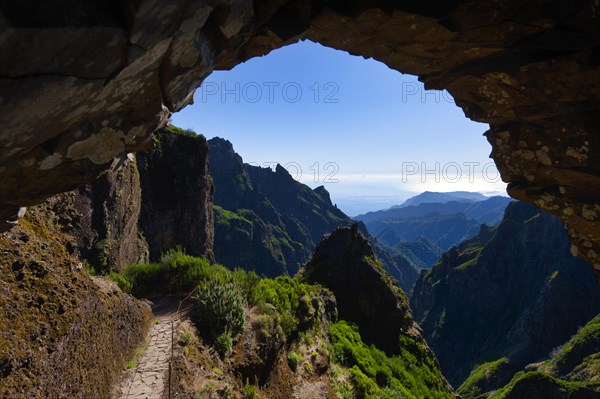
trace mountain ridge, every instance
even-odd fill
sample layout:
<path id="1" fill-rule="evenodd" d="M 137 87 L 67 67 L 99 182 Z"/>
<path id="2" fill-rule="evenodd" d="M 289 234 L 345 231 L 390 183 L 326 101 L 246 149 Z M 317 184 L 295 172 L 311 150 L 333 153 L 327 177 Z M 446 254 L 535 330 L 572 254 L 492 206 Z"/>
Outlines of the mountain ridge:
<path id="1" fill-rule="evenodd" d="M 322 185 L 313 189 L 295 180 L 283 166 L 278 165 L 273 169 L 243 163 L 243 159 L 235 151 L 232 143 L 228 140 L 217 137 L 208 141 L 211 149 L 209 159 L 215 190 L 214 200 L 215 206 L 215 259 L 229 267 L 243 267 L 271 277 L 282 274 L 293 275 L 308 261 L 318 242 L 327 234 L 340 227 L 356 223 L 332 203 L 329 192 Z M 418 277 L 417 266 L 398 249 L 390 248 L 372 239 L 363 223 L 359 223 L 361 231 L 370 238 L 374 251 L 388 272 L 399 281 L 403 289 L 408 292 Z"/>
<path id="2" fill-rule="evenodd" d="M 425 191 L 417 195 L 409 198 L 401 204 L 390 207 L 390 209 L 400 208 L 402 207 L 418 205 L 422 203 L 443 203 L 452 201 L 463 202 L 476 202 L 485 200 L 489 197 L 477 192 L 460 191 L 444 192 L 439 192 Z"/>
<path id="3" fill-rule="evenodd" d="M 371 234 L 392 247 L 404 241 L 414 241 L 420 237 L 424 237 L 434 244 L 445 250 L 476 234 L 481 224 L 496 225 L 501 219 L 505 208 L 512 200 L 506 197 L 494 196 L 478 202 L 452 200 L 438 203 L 422 203 L 372 212 L 363 215 L 359 215 L 354 219 L 364 222 Z M 426 266 L 430 267 L 434 264 L 429 261 Z"/>

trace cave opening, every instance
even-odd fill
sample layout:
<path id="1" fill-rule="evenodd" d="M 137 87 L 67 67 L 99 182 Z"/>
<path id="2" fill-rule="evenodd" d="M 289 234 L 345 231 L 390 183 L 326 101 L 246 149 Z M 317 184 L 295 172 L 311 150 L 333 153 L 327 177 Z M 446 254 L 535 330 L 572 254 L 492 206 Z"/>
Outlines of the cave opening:
<path id="1" fill-rule="evenodd" d="M 172 116 L 172 124 L 204 134 L 207 138 L 218 137 L 228 139 L 247 164 L 274 168 L 279 163 L 297 180 L 314 188 L 322 184 L 330 193 L 332 200 L 342 211 L 351 216 L 398 205 L 408 198 L 423 192 L 475 191 L 488 196 L 506 195 L 506 188 L 494 163 L 488 156 L 491 148 L 482 134 L 490 127 L 467 118 L 447 91 L 428 90 L 412 75 L 402 74 L 373 59 L 360 57 L 306 40 L 273 51 L 265 56 L 251 59 L 229 71 L 214 71 L 196 91 L 193 103 Z"/>

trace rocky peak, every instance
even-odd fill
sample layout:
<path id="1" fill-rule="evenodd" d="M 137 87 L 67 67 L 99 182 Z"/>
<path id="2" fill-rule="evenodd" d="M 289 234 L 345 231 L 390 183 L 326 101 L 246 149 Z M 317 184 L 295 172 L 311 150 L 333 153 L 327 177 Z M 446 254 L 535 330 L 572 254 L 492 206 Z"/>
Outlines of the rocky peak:
<path id="1" fill-rule="evenodd" d="M 214 230 L 213 223 L 213 199 L 214 189 L 208 167 L 208 144 L 203 136 L 188 132 L 170 125 L 156 133 L 156 144 L 153 150 L 139 153 L 137 159 L 141 185 L 143 207 L 140 214 L 140 224 L 148 244 L 151 259 L 158 259 L 163 252 L 180 245 L 188 254 L 212 258 Z"/>
<path id="2" fill-rule="evenodd" d="M 395 285 L 395 281 L 384 271 L 380 263 L 376 258 L 368 241 L 360 232 L 357 223 L 347 227 L 338 228 L 320 242 L 312 258 L 305 267 L 303 274 L 308 281 L 320 284 L 332 290 L 336 297 L 340 318 L 357 324 L 364 339 L 389 353 L 396 353 L 399 349 L 399 334 L 415 332 L 414 326 L 406 298 L 402 291 Z"/>
<path id="3" fill-rule="evenodd" d="M 327 190 L 322 184 L 321 186 L 319 186 L 314 189 L 313 190 L 314 193 L 328 201 L 331 202 L 331 199 L 330 194 Z"/>

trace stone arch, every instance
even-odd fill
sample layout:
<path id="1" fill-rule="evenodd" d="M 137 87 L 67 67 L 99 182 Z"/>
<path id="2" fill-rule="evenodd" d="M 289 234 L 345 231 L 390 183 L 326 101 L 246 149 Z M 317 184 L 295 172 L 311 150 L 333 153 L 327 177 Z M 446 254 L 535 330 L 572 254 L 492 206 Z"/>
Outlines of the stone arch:
<path id="1" fill-rule="evenodd" d="M 492 154 L 510 195 L 558 215 L 569 227 L 573 253 L 589 261 L 600 272 L 600 158 L 598 153 L 600 128 L 600 10 L 593 0 L 566 1 L 504 0 L 485 2 L 469 0 L 437 1 L 385 1 L 231 0 L 197 1 L 177 0 L 168 4 L 158 0 L 124 1 L 117 7 L 104 2 L 74 1 L 24 1 L 2 6 L 0 77 L 0 174 L 3 180 L 0 195 L 0 221 L 12 217 L 19 207 L 38 203 L 47 197 L 93 179 L 118 156 L 147 147 L 150 133 L 167 122 L 168 116 L 192 101 L 192 92 L 213 69 L 228 69 L 243 61 L 304 38 L 357 55 L 374 58 L 399 71 L 418 75 L 428 88 L 449 90 L 468 118 L 491 125 L 486 135 L 492 147 Z M 11 224 L 1 223 L 0 232 Z"/>

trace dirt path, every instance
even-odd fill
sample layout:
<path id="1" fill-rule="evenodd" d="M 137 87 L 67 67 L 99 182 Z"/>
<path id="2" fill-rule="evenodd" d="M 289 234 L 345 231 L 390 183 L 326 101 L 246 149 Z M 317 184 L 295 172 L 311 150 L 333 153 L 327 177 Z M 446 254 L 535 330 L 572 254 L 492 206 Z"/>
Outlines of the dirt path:
<path id="1" fill-rule="evenodd" d="M 176 312 L 179 301 L 164 299 L 157 303 L 153 308 L 153 312 L 158 322 L 153 325 L 150 332 L 150 339 L 147 348 L 138 362 L 137 367 L 126 371 L 115 395 L 115 399 L 161 399 L 167 383 L 169 363 L 171 351 L 172 325 L 176 329 L 179 322 Z"/>

